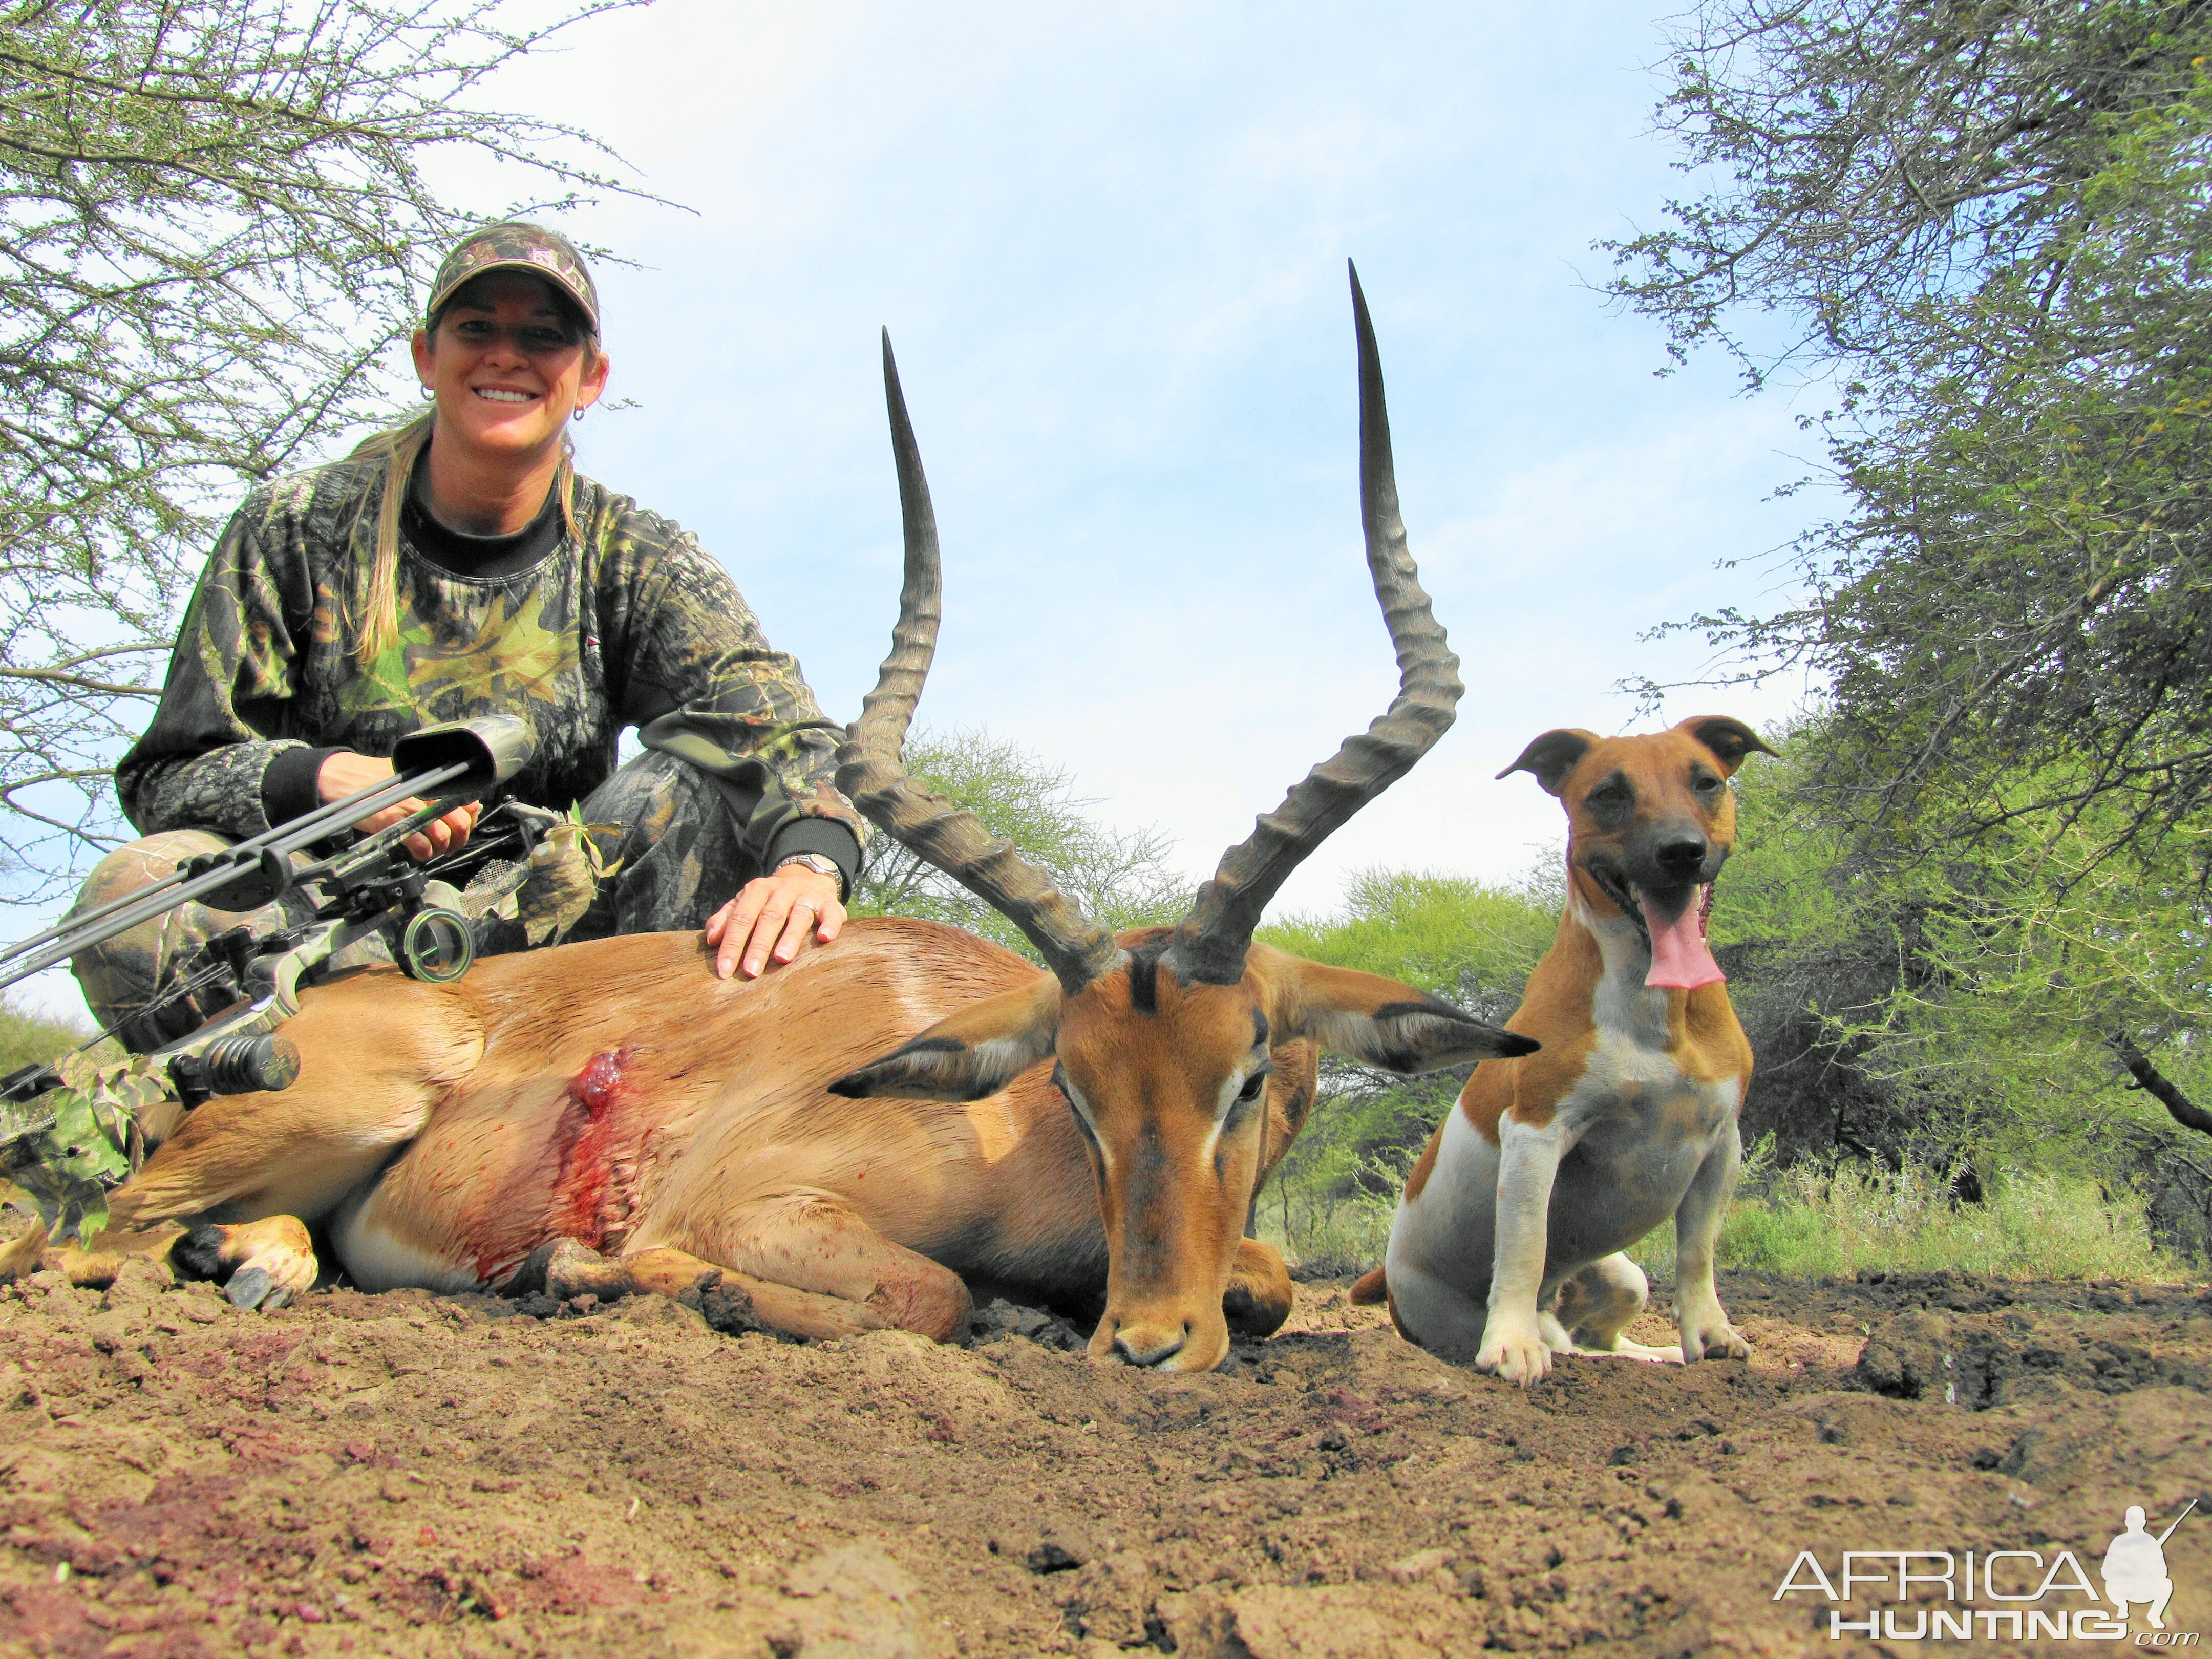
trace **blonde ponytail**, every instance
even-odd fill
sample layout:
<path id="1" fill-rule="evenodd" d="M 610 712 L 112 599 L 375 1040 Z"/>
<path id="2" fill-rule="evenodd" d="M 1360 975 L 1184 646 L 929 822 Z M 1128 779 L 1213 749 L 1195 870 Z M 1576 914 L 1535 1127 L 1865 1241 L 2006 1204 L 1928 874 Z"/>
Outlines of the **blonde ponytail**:
<path id="1" fill-rule="evenodd" d="M 357 579 L 345 611 L 356 636 L 356 660 L 365 669 L 398 642 L 398 586 L 400 518 L 414 467 L 431 436 L 434 415 L 427 413 L 401 427 L 372 435 L 352 452 L 356 458 L 385 457 L 386 464 L 373 534 L 365 538 L 366 499 L 350 537 Z"/>

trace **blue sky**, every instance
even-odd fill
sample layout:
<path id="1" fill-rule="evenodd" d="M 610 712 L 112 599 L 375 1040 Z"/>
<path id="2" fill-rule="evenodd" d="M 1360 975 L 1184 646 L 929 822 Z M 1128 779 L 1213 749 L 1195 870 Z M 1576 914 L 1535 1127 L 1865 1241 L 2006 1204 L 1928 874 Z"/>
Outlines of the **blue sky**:
<path id="1" fill-rule="evenodd" d="M 1526 777 L 1492 781 L 1528 738 L 1556 725 L 1629 726 L 1624 677 L 1685 678 L 1706 659 L 1698 643 L 1638 636 L 1696 608 L 1771 604 L 1778 572 L 1759 557 L 1790 538 L 1813 503 L 1763 500 L 1816 452 L 1782 394 L 1745 399 L 1719 359 L 1663 379 L 1659 331 L 1594 294 L 1608 262 L 1590 243 L 1652 222 L 1684 181 L 1650 127 L 1661 27 L 1644 6 L 738 6 L 664 3 L 577 30 L 565 52 L 509 76 L 495 96 L 569 112 L 694 214 L 618 201 L 571 216 L 570 228 L 637 262 L 603 276 L 616 389 L 640 404 L 578 428 L 585 470 L 690 526 L 730 566 L 777 644 L 799 654 L 830 713 L 849 720 L 872 680 L 896 605 L 897 519 L 875 341 L 890 326 L 939 512 L 946 568 L 946 626 L 921 717 L 934 726 L 981 725 L 1071 767 L 1110 820 L 1165 828 L 1195 878 L 1292 781 L 1386 705 L 1395 674 L 1361 561 L 1356 483 L 1356 387 L 1345 259 L 1357 259 L 1379 331 L 1410 541 L 1469 684 L 1457 726 L 1421 766 L 1326 845 L 1284 893 L 1291 908 L 1328 908 L 1350 868 L 1376 862 L 1505 877 L 1557 836 L 1557 808 Z M 1802 687 L 1682 697 L 1667 713 L 1778 716 Z"/>
<path id="2" fill-rule="evenodd" d="M 776 644 L 798 654 L 830 715 L 849 720 L 872 682 L 896 605 L 898 516 L 878 374 L 878 326 L 890 326 L 935 498 L 946 561 L 946 623 L 921 719 L 937 727 L 984 726 L 1072 769 L 1111 822 L 1164 829 L 1194 880 L 1309 768 L 1385 707 L 1395 677 L 1360 556 L 1353 344 L 1344 261 L 1357 259 L 1380 338 L 1410 540 L 1469 686 L 1455 728 L 1420 766 L 1324 846 L 1284 890 L 1285 908 L 1331 908 L 1350 869 L 1376 863 L 1508 878 L 1559 838 L 1558 808 L 1525 776 L 1492 781 L 1533 735 L 1563 724 L 1614 732 L 1634 723 L 1623 678 L 1685 678 L 1707 659 L 1697 641 L 1638 637 L 1696 609 L 1771 605 L 1780 573 L 1762 559 L 1821 507 L 1819 496 L 1765 500 L 1818 453 L 1784 393 L 1747 399 L 1717 357 L 1664 379 L 1660 332 L 1591 291 L 1609 264 L 1591 242 L 1655 223 L 1684 181 L 1651 125 L 1662 12 L 1644 5 L 758 5 L 668 1 L 586 24 L 487 88 L 487 100 L 560 116 L 604 137 L 673 208 L 616 199 L 568 216 L 565 228 L 635 262 L 600 270 L 616 392 L 636 402 L 576 428 L 584 470 L 692 529 L 731 568 Z M 1802 692 L 1799 686 L 1678 696 L 1666 712 L 1778 718 Z M 499 207 L 526 182 L 496 167 L 449 176 L 455 195 Z"/>

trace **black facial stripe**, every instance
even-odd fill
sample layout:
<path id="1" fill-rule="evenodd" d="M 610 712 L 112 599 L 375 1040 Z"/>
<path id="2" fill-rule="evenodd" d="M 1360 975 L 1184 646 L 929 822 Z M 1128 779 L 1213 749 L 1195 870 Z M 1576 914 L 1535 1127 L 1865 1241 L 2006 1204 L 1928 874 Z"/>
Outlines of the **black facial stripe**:
<path id="1" fill-rule="evenodd" d="M 1129 954 L 1128 982 L 1132 1006 L 1138 1012 L 1152 1015 L 1158 1012 L 1157 978 L 1159 961 L 1170 940 L 1164 939 L 1139 945 Z"/>
<path id="2" fill-rule="evenodd" d="M 1255 1047 L 1263 1048 L 1268 1046 L 1269 1022 L 1263 1010 L 1255 1006 L 1253 1009 L 1254 1042 Z"/>
<path id="3" fill-rule="evenodd" d="M 1146 1124 L 1139 1135 L 1127 1171 L 1124 1195 L 1125 1273 L 1139 1281 L 1155 1279 L 1167 1267 L 1167 1237 L 1172 1231 L 1181 1206 L 1167 1148 L 1155 1125 Z"/>

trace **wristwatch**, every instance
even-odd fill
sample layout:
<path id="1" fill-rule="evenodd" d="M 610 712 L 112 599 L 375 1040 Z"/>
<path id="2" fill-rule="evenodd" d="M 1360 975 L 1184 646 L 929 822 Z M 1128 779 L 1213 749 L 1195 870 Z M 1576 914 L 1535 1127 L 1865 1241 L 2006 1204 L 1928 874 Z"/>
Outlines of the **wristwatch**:
<path id="1" fill-rule="evenodd" d="M 842 870 L 834 860 L 824 855 L 807 851 L 791 854 L 779 860 L 775 868 L 779 870 L 794 865 L 801 866 L 838 882 L 842 887 L 843 879 Z"/>

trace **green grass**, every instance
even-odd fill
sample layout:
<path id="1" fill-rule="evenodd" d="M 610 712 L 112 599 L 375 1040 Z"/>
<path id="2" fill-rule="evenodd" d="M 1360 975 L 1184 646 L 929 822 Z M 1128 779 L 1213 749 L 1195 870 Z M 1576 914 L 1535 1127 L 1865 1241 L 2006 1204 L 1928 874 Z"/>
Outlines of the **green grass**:
<path id="1" fill-rule="evenodd" d="M 93 1034 L 89 1020 L 59 1020 L 24 1012 L 6 996 L 0 996 L 0 1076 L 27 1065 L 48 1061 L 80 1045 Z"/>
<path id="2" fill-rule="evenodd" d="M 1395 1198 L 1363 1192 L 1338 1196 L 1311 1186 L 1272 1183 L 1261 1198 L 1254 1236 L 1279 1248 L 1288 1262 L 1322 1277 L 1361 1273 L 1382 1263 L 1395 1206 Z"/>
<path id="3" fill-rule="evenodd" d="M 1717 1256 L 1722 1268 L 1769 1272 L 1789 1277 L 1848 1276 L 1862 1270 L 1927 1272 L 1943 1270 L 2000 1279 L 2179 1282 L 2200 1275 L 2202 1267 L 2154 1243 L 2143 1200 L 2129 1188 L 2105 1187 L 2082 1175 L 2026 1170 L 1994 1182 L 1983 1204 L 1958 1204 L 1938 1173 L 1911 1164 L 1899 1171 L 1846 1166 L 1832 1173 L 1801 1164 L 1768 1177 L 1765 1196 L 1739 1199 L 1724 1226 Z M 1630 1254 L 1656 1275 L 1672 1278 L 1674 1243 L 1671 1224 L 1648 1237 Z"/>
<path id="4" fill-rule="evenodd" d="M 1829 1173 L 1808 1164 L 1776 1171 L 1765 1143 L 1747 1158 L 1744 1188 L 1724 1226 L 1717 1258 L 1723 1269 L 1769 1272 L 1790 1278 L 1848 1277 L 1862 1270 L 1960 1273 L 2000 1279 L 2172 1283 L 2203 1277 L 2204 1267 L 2154 1243 L 2142 1198 L 2124 1186 L 2104 1186 L 2080 1174 L 2024 1170 L 1993 1181 L 1983 1204 L 1958 1204 L 1939 1173 L 1917 1165 L 1896 1171 L 1850 1165 Z M 1324 1276 L 1363 1272 L 1383 1261 L 1395 1199 L 1346 1188 L 1342 1154 L 1309 1171 L 1281 1170 L 1261 1199 L 1256 1233 L 1293 1262 Z M 1628 1251 L 1654 1278 L 1671 1281 L 1674 1265 L 1674 1232 L 1668 1223 Z M 1370 1173 L 1386 1178 L 1393 1173 L 1377 1164 Z"/>

